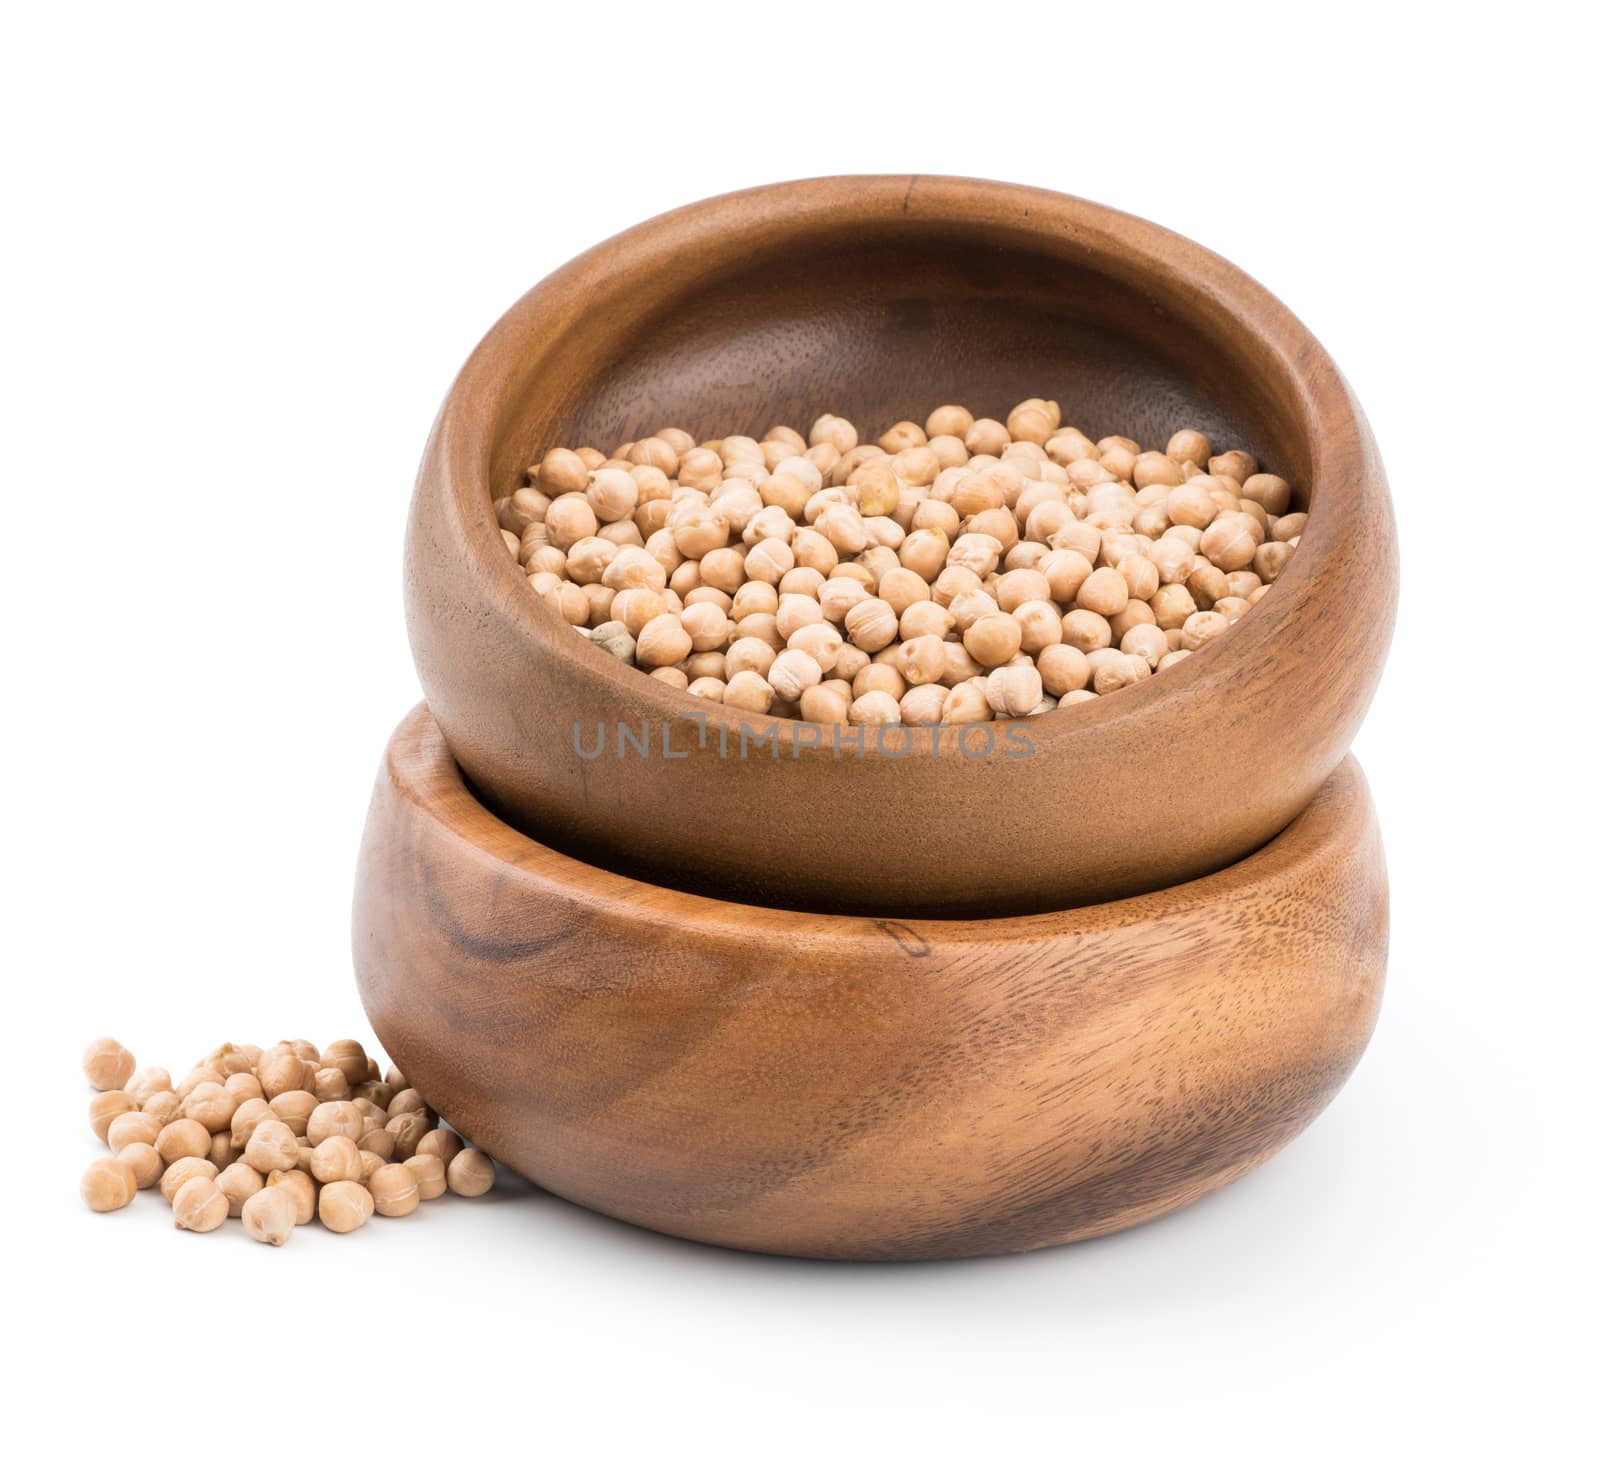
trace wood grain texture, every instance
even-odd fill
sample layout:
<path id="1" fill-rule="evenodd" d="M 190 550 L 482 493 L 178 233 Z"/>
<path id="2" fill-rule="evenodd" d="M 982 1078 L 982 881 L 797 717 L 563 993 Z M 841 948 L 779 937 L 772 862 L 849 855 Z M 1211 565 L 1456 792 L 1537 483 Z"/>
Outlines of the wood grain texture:
<path id="1" fill-rule="evenodd" d="M 1243 273 L 1194 243 L 1131 216 L 1053 193 L 971 179 L 877 177 L 803 181 L 710 200 L 648 222 L 583 254 L 528 293 L 485 338 L 450 391 L 423 457 L 405 552 L 408 625 L 422 686 L 453 751 L 490 807 L 571 853 L 662 883 L 789 907 L 938 916 L 1027 912 L 1148 891 L 1215 870 L 1258 848 L 1300 811 L 1343 757 L 1372 696 L 1391 636 L 1397 577 L 1392 515 L 1382 466 L 1359 407 L 1326 352 L 1283 305 Z M 825 407 L 876 431 L 949 399 L 997 417 L 1033 393 L 1059 399 L 1066 421 L 1096 437 L 1116 430 L 1159 445 L 1182 424 L 1205 429 L 1219 446 L 1248 446 L 1307 492 L 1311 516 L 1297 555 L 1268 598 L 1218 642 L 1153 682 L 1031 722 L 1032 758 L 968 759 L 915 730 L 906 755 L 835 758 L 831 748 L 797 749 L 794 721 L 740 714 L 668 689 L 577 637 L 530 592 L 503 548 L 491 501 L 519 484 L 526 463 L 552 444 L 613 445 L 671 422 L 703 436 L 809 421 Z M 688 758 L 669 764 L 618 752 L 616 724 L 667 736 Z M 725 759 L 721 734 L 743 725 L 763 740 L 776 733 L 780 757 Z M 581 759 L 573 730 L 591 745 L 602 724 L 613 736 L 600 760 Z M 979 831 L 995 852 L 1027 857 L 1007 864 L 969 853 Z M 843 862 L 838 822 L 817 820 L 819 810 L 850 814 Z"/>
<path id="2" fill-rule="evenodd" d="M 425 707 L 397 729 L 374 792 L 357 882 L 353 947 L 362 997 L 383 1046 L 444 1117 L 549 1191 L 630 1222 L 696 1240 L 773 1253 L 859 1259 L 942 1258 L 1031 1249 L 1115 1231 L 1181 1207 L 1245 1173 L 1298 1133 L 1330 1100 L 1360 1056 L 1379 1010 L 1387 940 L 1386 881 L 1378 829 L 1360 768 L 1347 758 L 1297 819 L 1266 848 L 1221 873 L 1162 892 L 1074 910 L 987 921 L 873 919 L 767 910 L 659 888 L 563 856 L 499 822 L 468 791 Z"/>

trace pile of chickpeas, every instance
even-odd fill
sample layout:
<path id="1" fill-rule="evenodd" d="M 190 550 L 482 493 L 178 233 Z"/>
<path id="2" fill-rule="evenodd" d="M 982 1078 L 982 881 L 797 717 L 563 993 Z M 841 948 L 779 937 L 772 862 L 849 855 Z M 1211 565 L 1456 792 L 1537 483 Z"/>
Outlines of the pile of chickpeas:
<path id="1" fill-rule="evenodd" d="M 862 444 L 854 424 L 828 413 L 804 437 L 788 426 L 701 443 L 674 427 L 623 445 L 607 457 L 594 448 L 554 448 L 528 470 L 528 485 L 495 504 L 504 539 L 537 597 L 598 646 L 671 686 L 741 710 L 831 724 L 921 726 L 1021 717 L 1115 693 L 1204 650 L 1267 593 L 1294 554 L 1307 515 L 1292 509 L 1292 487 L 1239 448 L 1216 454 L 1204 433 L 1182 428 L 1157 450 L 1118 435 L 1094 441 L 1062 422 L 1057 402 L 1029 398 L 1000 422 L 948 405 Z"/>
<path id="2" fill-rule="evenodd" d="M 494 1185 L 495 1162 L 447 1129 L 394 1068 L 383 1075 L 359 1042 L 340 1039 L 322 1051 L 304 1040 L 283 1041 L 268 1049 L 225 1042 L 176 1083 L 163 1067 L 137 1068 L 133 1054 L 112 1038 L 93 1041 L 83 1056 L 83 1073 L 96 1091 L 89 1108 L 89 1125 L 112 1152 L 86 1169 L 80 1187 L 83 1202 L 96 1213 L 120 1210 L 142 1190 L 159 1186 L 178 1229 L 206 1233 L 237 1217 L 250 1238 L 276 1246 L 314 1218 L 340 1235 L 364 1226 L 373 1214 L 400 1218 L 447 1191 L 469 1198 L 483 1195 Z"/>

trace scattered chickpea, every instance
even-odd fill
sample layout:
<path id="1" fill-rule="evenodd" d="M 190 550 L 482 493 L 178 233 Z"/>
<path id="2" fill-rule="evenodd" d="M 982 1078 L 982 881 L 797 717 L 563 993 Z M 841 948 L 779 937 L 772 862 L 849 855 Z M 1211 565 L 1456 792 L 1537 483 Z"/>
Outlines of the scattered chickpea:
<path id="1" fill-rule="evenodd" d="M 121 1209 L 132 1201 L 139 1187 L 135 1171 L 130 1163 L 119 1158 L 103 1158 L 93 1161 L 83 1174 L 80 1184 L 80 1196 L 91 1211 L 102 1213 Z"/>
<path id="2" fill-rule="evenodd" d="M 123 1090 L 135 1073 L 134 1055 L 113 1038 L 100 1038 L 90 1044 L 82 1056 L 83 1073 L 91 1086 L 100 1091 Z"/>
<path id="3" fill-rule="evenodd" d="M 265 1181 L 261 1173 L 248 1163 L 241 1160 L 232 1163 L 218 1173 L 215 1178 L 215 1184 L 228 1200 L 228 1216 L 236 1218 L 240 1215 L 246 1201 L 265 1187 Z"/>
<path id="4" fill-rule="evenodd" d="M 142 1190 L 155 1186 L 163 1174 L 163 1163 L 152 1143 L 134 1142 L 126 1145 L 116 1152 L 116 1158 L 127 1164 L 133 1170 L 137 1189 Z"/>
<path id="5" fill-rule="evenodd" d="M 166 1167 L 158 1182 L 161 1193 L 170 1203 L 179 1189 L 190 1180 L 198 1177 L 213 1181 L 218 1173 L 217 1167 L 204 1158 L 190 1156 L 175 1161 Z"/>
<path id="6" fill-rule="evenodd" d="M 416 1177 L 403 1163 L 386 1164 L 375 1170 L 367 1183 L 377 1214 L 389 1217 L 407 1216 L 416 1209 L 421 1198 Z"/>
<path id="7" fill-rule="evenodd" d="M 341 1180 L 326 1185 L 320 1193 L 317 1208 L 318 1216 L 324 1226 L 338 1234 L 346 1234 L 363 1226 L 374 1212 L 375 1204 L 369 1191 L 359 1181 Z"/>
<path id="8" fill-rule="evenodd" d="M 281 1185 L 266 1188 L 251 1196 L 244 1204 L 240 1218 L 248 1235 L 253 1239 L 274 1246 L 282 1245 L 289 1237 L 295 1227 L 298 1208 L 295 1198 Z"/>
<path id="9" fill-rule="evenodd" d="M 213 1231 L 222 1225 L 230 1216 L 230 1201 L 214 1180 L 203 1176 L 189 1178 L 171 1197 L 174 1225 L 177 1229 L 202 1233 Z"/>
<path id="10" fill-rule="evenodd" d="M 404 1162 L 403 1168 L 409 1170 L 415 1179 L 420 1199 L 424 1201 L 434 1199 L 443 1194 L 446 1188 L 446 1162 L 437 1155 L 418 1151 Z"/>
<path id="11" fill-rule="evenodd" d="M 287 1169 L 295 1167 L 299 1163 L 300 1148 L 295 1136 L 286 1124 L 275 1118 L 267 1118 L 258 1123 L 245 1146 L 244 1160 L 263 1174 L 275 1169 Z"/>
<path id="12" fill-rule="evenodd" d="M 319 1195 L 318 1186 L 311 1176 L 299 1169 L 274 1171 L 267 1176 L 266 1187 L 283 1190 L 293 1200 L 295 1207 L 294 1223 L 298 1226 L 308 1224 L 315 1214 Z"/>
<path id="13" fill-rule="evenodd" d="M 481 1196 L 491 1188 L 494 1180 L 494 1163 L 487 1155 L 473 1147 L 461 1149 L 450 1161 L 446 1170 L 448 1189 L 458 1195 L 468 1197 Z"/>

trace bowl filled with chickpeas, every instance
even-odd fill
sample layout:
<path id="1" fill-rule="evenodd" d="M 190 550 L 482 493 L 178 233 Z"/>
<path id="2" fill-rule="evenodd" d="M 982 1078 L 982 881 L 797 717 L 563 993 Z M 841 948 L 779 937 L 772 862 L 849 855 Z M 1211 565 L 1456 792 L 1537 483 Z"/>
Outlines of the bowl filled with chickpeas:
<path id="1" fill-rule="evenodd" d="M 1371 698 L 1388 645 L 1397 588 L 1393 520 L 1382 466 L 1359 406 L 1323 348 L 1290 312 L 1248 276 L 1191 241 L 1103 206 L 1022 186 L 923 176 L 810 180 L 724 196 L 655 219 L 594 248 L 536 286 L 493 327 L 452 386 L 428 444 L 413 501 L 406 556 L 408 626 L 430 710 L 475 796 L 497 817 L 579 859 L 674 888 L 782 908 L 905 917 L 995 917 L 1111 900 L 1198 878 L 1257 850 L 1304 808 L 1342 758 Z"/>

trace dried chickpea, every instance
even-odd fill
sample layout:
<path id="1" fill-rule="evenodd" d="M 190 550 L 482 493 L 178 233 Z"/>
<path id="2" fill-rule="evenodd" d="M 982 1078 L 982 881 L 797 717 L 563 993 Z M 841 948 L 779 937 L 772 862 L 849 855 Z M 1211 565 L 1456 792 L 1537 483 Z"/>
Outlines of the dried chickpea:
<path id="1" fill-rule="evenodd" d="M 270 1101 L 271 1112 L 290 1128 L 291 1132 L 298 1137 L 307 1133 L 309 1121 L 315 1111 L 321 1104 L 313 1092 L 303 1089 L 294 1089 L 278 1095 Z"/>
<path id="2" fill-rule="evenodd" d="M 164 1167 L 162 1160 L 152 1144 L 134 1141 L 116 1151 L 116 1158 L 129 1166 L 134 1172 L 136 1187 L 141 1190 L 149 1188 L 157 1183 L 162 1175 Z"/>
<path id="3" fill-rule="evenodd" d="M 416 1209 L 421 1198 L 416 1177 L 404 1164 L 396 1163 L 384 1165 L 374 1171 L 367 1183 L 377 1214 L 388 1217 L 400 1217 L 408 1215 Z"/>
<path id="4" fill-rule="evenodd" d="M 193 1119 L 179 1118 L 164 1126 L 156 1137 L 155 1145 L 164 1162 L 169 1165 L 180 1159 L 192 1157 L 207 1159 L 211 1146 L 211 1134 L 199 1123 Z"/>
<path id="5" fill-rule="evenodd" d="M 410 1171 L 416 1183 L 419 1197 L 422 1201 L 434 1199 L 446 1192 L 446 1162 L 438 1156 L 419 1152 L 412 1155 L 401 1167 Z"/>
<path id="6" fill-rule="evenodd" d="M 228 1204 L 227 1213 L 229 1217 L 238 1218 L 246 1201 L 267 1186 L 263 1175 L 245 1161 L 237 1160 L 222 1170 L 215 1176 L 215 1185 L 227 1199 Z"/>
<path id="7" fill-rule="evenodd" d="M 294 1196 L 280 1184 L 263 1189 L 252 1196 L 245 1202 L 240 1217 L 247 1234 L 253 1239 L 274 1246 L 280 1246 L 287 1240 L 295 1227 L 299 1206 Z"/>
<path id="8" fill-rule="evenodd" d="M 176 1160 L 166 1167 L 160 1176 L 159 1185 L 160 1191 L 170 1204 L 178 1189 L 189 1180 L 196 1178 L 214 1180 L 218 1172 L 217 1167 L 205 1158 L 190 1156 Z"/>
<path id="9" fill-rule="evenodd" d="M 102 1092 L 124 1089 L 135 1074 L 135 1060 L 132 1053 L 114 1039 L 107 1037 L 91 1042 L 82 1055 L 82 1070 L 91 1086 Z"/>
<path id="10" fill-rule="evenodd" d="M 84 1203 L 94 1212 L 103 1213 L 122 1209 L 133 1200 L 139 1187 L 135 1171 L 130 1163 L 120 1158 L 100 1158 L 91 1163 L 82 1176 L 80 1183 L 80 1195 Z"/>
<path id="11" fill-rule="evenodd" d="M 172 1080 L 167 1070 L 159 1067 L 149 1066 L 136 1069 L 123 1086 L 123 1090 L 138 1108 L 143 1109 L 154 1094 L 172 1091 Z"/>
<path id="12" fill-rule="evenodd" d="M 126 1147 L 135 1144 L 154 1144 L 164 1126 L 151 1115 L 135 1110 L 122 1113 L 112 1119 L 108 1128 L 105 1141 L 113 1154 L 118 1154 Z"/>
<path id="13" fill-rule="evenodd" d="M 494 1164 L 491 1158 L 478 1149 L 469 1147 L 461 1150 L 449 1162 L 446 1172 L 447 1186 L 452 1193 L 466 1197 L 476 1197 L 484 1194 L 492 1187 L 494 1180 Z"/>
<path id="14" fill-rule="evenodd" d="M 327 1183 L 337 1180 L 359 1180 L 363 1172 L 360 1157 L 360 1149 L 356 1141 L 345 1135 L 334 1133 L 313 1148 L 310 1163 L 310 1173 L 317 1182 Z"/>
<path id="15" fill-rule="evenodd" d="M 316 1183 L 309 1174 L 299 1168 L 290 1170 L 277 1170 L 270 1173 L 266 1180 L 266 1188 L 283 1190 L 293 1201 L 295 1210 L 294 1222 L 296 1226 L 307 1224 L 315 1215 L 319 1191 Z"/>
<path id="16" fill-rule="evenodd" d="M 229 1218 L 230 1206 L 228 1198 L 212 1179 L 202 1176 L 189 1179 L 178 1188 L 171 1198 L 174 1225 L 177 1229 L 203 1233 L 217 1229 Z"/>
<path id="17" fill-rule="evenodd" d="M 310 1113 L 305 1130 L 306 1139 L 314 1147 L 333 1135 L 344 1135 L 354 1140 L 367 1131 L 365 1115 L 352 1101 L 334 1101 L 317 1104 Z"/>
<path id="18" fill-rule="evenodd" d="M 317 1207 L 318 1216 L 324 1226 L 338 1234 L 345 1234 L 364 1225 L 374 1212 L 375 1204 L 369 1191 L 359 1181 L 341 1180 L 327 1184 L 320 1192 Z"/>
<path id="19" fill-rule="evenodd" d="M 197 1121 L 211 1134 L 228 1126 L 237 1106 L 223 1084 L 203 1081 L 195 1087 L 182 1102 L 182 1116 Z"/>
<path id="20" fill-rule="evenodd" d="M 88 1113 L 91 1128 L 102 1142 L 106 1141 L 111 1123 L 119 1116 L 135 1110 L 133 1100 L 121 1090 L 108 1090 L 100 1093 L 91 1100 Z"/>

